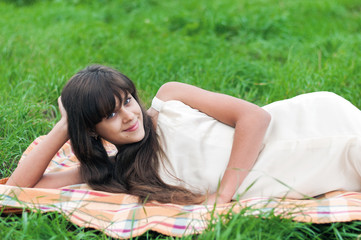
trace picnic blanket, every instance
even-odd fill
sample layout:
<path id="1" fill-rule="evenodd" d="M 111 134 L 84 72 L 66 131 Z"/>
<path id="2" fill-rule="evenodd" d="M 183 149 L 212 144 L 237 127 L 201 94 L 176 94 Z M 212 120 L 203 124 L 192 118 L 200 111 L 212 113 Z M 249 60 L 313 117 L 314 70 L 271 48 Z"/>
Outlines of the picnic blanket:
<path id="1" fill-rule="evenodd" d="M 25 209 L 34 211 L 49 212 L 58 212 L 64 215 L 73 223 L 80 226 L 97 229 L 114 238 L 129 238 L 139 236 L 149 230 L 172 236 L 180 236 L 200 233 L 208 227 L 209 221 L 219 215 L 231 212 L 236 213 L 246 210 L 246 214 L 253 215 L 269 213 L 302 222 L 322 223 L 361 220 L 361 193 L 340 191 L 328 193 L 316 199 L 302 200 L 259 198 L 253 198 L 216 206 L 163 204 L 156 202 L 148 202 L 144 204 L 139 204 L 136 197 L 131 195 L 110 193 L 92 190 L 85 184 L 73 185 L 58 189 L 22 188 L 3 185 L 7 180 L 3 178 L 0 182 L 0 205 L 2 213 L 21 212 Z M 68 141 L 53 158 L 46 171 L 48 172 L 63 171 L 79 164 L 71 150 L 70 144 Z M 34 141 L 24 153 L 19 163 L 41 140 L 41 137 Z M 110 144 L 105 144 L 109 154 L 114 154 L 117 150 Z"/>

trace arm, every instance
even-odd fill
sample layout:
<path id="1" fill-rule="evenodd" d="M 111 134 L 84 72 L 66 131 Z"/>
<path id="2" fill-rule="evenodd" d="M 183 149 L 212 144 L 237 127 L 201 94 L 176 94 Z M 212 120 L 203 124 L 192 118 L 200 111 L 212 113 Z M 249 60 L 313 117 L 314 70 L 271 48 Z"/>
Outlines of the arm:
<path id="1" fill-rule="evenodd" d="M 63 172 L 48 174 L 44 175 L 46 168 L 53 157 L 65 143 L 69 139 L 67 129 L 67 118 L 65 110 L 62 105 L 60 97 L 58 102 L 62 117 L 59 121 L 48 134 L 28 155 L 18 166 L 10 177 L 6 184 L 8 185 L 24 187 L 31 187 L 54 188 L 78 183 L 80 182 L 80 178 L 78 169 L 74 169 Z"/>
<path id="2" fill-rule="evenodd" d="M 211 195 L 208 199 L 208 204 L 213 204 L 216 199 L 218 203 L 225 203 L 230 201 L 238 188 L 241 184 L 256 161 L 261 148 L 262 142 L 270 121 L 270 115 L 264 110 L 256 105 L 243 100 L 226 95 L 207 91 L 193 86 L 181 83 L 171 82 L 163 85 L 159 90 L 157 94 L 158 98 L 164 101 L 171 100 L 178 100 L 226 124 L 235 128 L 233 144 L 229 161 L 226 170 L 220 183 L 219 193 Z"/>

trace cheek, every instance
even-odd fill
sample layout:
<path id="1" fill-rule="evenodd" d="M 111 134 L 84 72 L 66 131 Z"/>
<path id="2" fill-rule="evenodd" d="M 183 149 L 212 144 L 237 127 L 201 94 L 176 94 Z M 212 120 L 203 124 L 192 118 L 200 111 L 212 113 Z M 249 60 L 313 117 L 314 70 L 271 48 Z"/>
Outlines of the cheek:
<path id="1" fill-rule="evenodd" d="M 102 132 L 102 128 L 99 122 L 96 126 L 95 124 L 95 132 L 99 134 Z"/>
<path id="2" fill-rule="evenodd" d="M 140 111 L 139 114 L 139 119 L 140 119 L 142 123 L 142 128 L 144 125 L 144 120 L 142 111 Z"/>
<path id="3" fill-rule="evenodd" d="M 138 113 L 142 116 L 143 114 L 142 115 L 142 110 L 139 104 L 137 106 Z"/>
<path id="4" fill-rule="evenodd" d="M 95 126 L 95 130 L 98 134 L 102 136 L 112 133 L 114 130 L 114 122 L 109 122 L 105 123 L 103 122 L 101 123 L 100 123 Z"/>
<path id="5" fill-rule="evenodd" d="M 143 119 L 143 114 L 141 109 L 139 105 L 137 104 L 138 105 L 134 108 L 133 113 L 138 116 L 139 119 Z"/>
<path id="6" fill-rule="evenodd" d="M 118 116 L 116 119 L 107 125 L 107 132 L 109 132 L 110 133 L 119 131 L 121 127 L 121 120 Z"/>
<path id="7" fill-rule="evenodd" d="M 95 132 L 99 135 L 103 137 L 104 135 L 104 128 L 100 127 L 102 126 L 97 127 L 96 125 L 95 130 Z"/>

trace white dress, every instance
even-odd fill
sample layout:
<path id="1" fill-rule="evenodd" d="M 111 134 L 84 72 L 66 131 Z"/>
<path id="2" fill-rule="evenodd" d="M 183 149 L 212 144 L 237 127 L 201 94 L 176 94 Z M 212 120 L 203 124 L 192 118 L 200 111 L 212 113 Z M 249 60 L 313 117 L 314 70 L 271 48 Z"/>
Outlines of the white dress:
<path id="1" fill-rule="evenodd" d="M 278 197 L 301 198 L 309 196 L 314 196 L 335 190 L 361 191 L 361 111 L 343 98 L 333 93 L 327 92 L 317 92 L 302 95 L 289 99 L 272 103 L 262 107 L 271 114 L 272 119 L 263 141 L 263 147 L 253 168 L 248 174 L 233 198 L 265 197 Z M 183 186 L 194 192 L 207 193 L 215 192 L 227 166 L 232 145 L 234 129 L 179 101 L 170 101 L 164 102 L 154 97 L 152 107 L 159 112 L 157 132 L 168 159 L 160 169 L 160 174 L 165 183 Z"/>

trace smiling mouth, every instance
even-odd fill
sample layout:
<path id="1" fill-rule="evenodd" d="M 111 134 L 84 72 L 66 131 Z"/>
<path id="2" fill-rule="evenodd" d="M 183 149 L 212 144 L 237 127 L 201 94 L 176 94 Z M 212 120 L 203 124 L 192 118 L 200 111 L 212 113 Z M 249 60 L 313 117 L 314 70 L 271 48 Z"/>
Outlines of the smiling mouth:
<path id="1" fill-rule="evenodd" d="M 130 132 L 137 130 L 139 126 L 139 122 L 137 120 L 136 123 L 129 128 L 123 131 Z"/>

